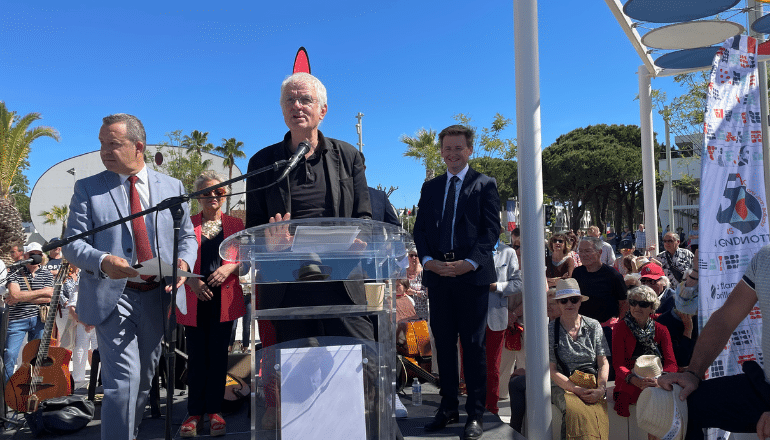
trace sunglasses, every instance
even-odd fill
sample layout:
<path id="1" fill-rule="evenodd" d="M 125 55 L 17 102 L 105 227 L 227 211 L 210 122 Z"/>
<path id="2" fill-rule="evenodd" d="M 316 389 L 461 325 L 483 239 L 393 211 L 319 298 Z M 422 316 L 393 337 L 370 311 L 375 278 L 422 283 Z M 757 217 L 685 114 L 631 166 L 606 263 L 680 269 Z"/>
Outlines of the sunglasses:
<path id="1" fill-rule="evenodd" d="M 409 257 L 418 257 L 418 255 L 416 254 L 409 254 Z"/>
<path id="2" fill-rule="evenodd" d="M 565 298 L 561 298 L 556 300 L 559 304 L 565 305 L 569 302 L 573 303 L 571 304 L 576 304 L 580 302 L 582 298 L 578 296 L 572 296 L 574 297 Z"/>
<path id="3" fill-rule="evenodd" d="M 218 197 L 222 197 L 226 195 L 227 194 L 227 190 L 223 188 L 217 188 L 217 189 L 210 191 L 206 193 L 202 193 L 199 197 L 205 197 L 209 198 Z"/>
<path id="4" fill-rule="evenodd" d="M 653 303 L 649 301 L 640 301 L 632 299 L 628 299 L 628 304 L 633 307 L 639 306 L 639 307 L 643 308 L 647 308 L 652 307 Z"/>
<path id="5" fill-rule="evenodd" d="M 553 238 L 552 243 L 564 243 L 564 240 L 560 239 L 554 239 Z"/>
<path id="6" fill-rule="evenodd" d="M 641 284 L 645 285 L 649 285 L 653 286 L 657 284 L 658 282 L 658 280 L 651 279 L 647 278 L 641 278 L 640 280 Z"/>
<path id="7" fill-rule="evenodd" d="M 520 245 L 516 244 L 517 245 L 513 245 L 512 247 L 514 250 L 518 250 L 520 249 Z"/>

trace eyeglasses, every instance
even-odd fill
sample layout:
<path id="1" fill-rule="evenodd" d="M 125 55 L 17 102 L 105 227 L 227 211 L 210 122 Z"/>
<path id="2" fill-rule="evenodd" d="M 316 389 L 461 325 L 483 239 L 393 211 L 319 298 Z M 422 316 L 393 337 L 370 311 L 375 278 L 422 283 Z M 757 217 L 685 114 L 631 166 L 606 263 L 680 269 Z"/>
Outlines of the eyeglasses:
<path id="1" fill-rule="evenodd" d="M 666 243 L 674 243 L 677 241 L 669 239 L 668 240 L 664 239 L 663 242 Z"/>
<path id="2" fill-rule="evenodd" d="M 307 107 L 311 105 L 317 101 L 312 97 L 308 95 L 304 95 L 299 97 L 286 97 L 283 102 L 288 106 L 294 106 L 295 102 L 299 102 L 301 106 Z"/>
<path id="3" fill-rule="evenodd" d="M 628 299 L 628 303 L 631 307 L 635 307 L 637 306 L 641 308 L 647 308 L 652 307 L 653 303 L 649 301 L 640 301 L 632 299 Z"/>
<path id="4" fill-rule="evenodd" d="M 552 243 L 562 243 L 563 245 L 564 241 L 565 240 L 559 239 L 554 239 L 553 238 Z"/>
<path id="5" fill-rule="evenodd" d="M 641 278 L 640 280 L 641 284 L 646 285 L 651 285 L 653 286 L 657 284 L 658 282 L 658 280 L 656 280 L 648 278 Z"/>
<path id="6" fill-rule="evenodd" d="M 227 190 L 223 188 L 217 188 L 217 189 L 210 191 L 206 193 L 202 193 L 199 197 L 204 197 L 208 198 L 221 197 L 225 196 L 227 194 Z"/>
<path id="7" fill-rule="evenodd" d="M 579 296 L 574 296 L 572 297 L 556 299 L 557 302 L 563 305 L 565 305 L 569 302 L 573 303 L 571 304 L 576 304 L 580 302 L 582 298 Z"/>

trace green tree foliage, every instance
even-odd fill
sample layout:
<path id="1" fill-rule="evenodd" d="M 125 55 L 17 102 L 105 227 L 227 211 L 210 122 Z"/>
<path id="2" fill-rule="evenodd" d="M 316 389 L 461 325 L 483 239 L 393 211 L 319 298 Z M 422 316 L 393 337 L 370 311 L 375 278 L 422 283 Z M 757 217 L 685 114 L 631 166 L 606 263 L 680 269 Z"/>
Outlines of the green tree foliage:
<path id="1" fill-rule="evenodd" d="M 32 143 L 40 137 L 49 137 L 59 141 L 59 134 L 54 128 L 41 126 L 30 129 L 30 125 L 41 118 L 40 113 L 30 113 L 22 117 L 13 112 L 8 110 L 4 102 L 0 101 L 0 197 L 7 199 L 12 192 L 15 176 L 26 162 Z"/>
<path id="2" fill-rule="evenodd" d="M 209 152 L 215 147 L 206 140 L 210 132 L 201 132 L 197 130 L 193 130 L 190 135 L 186 135 L 182 138 L 181 145 L 187 148 L 187 153 L 196 153 L 200 156 L 202 152 Z"/>
<path id="3" fill-rule="evenodd" d="M 702 149 L 704 116 L 707 100 L 709 79 L 710 75 L 709 70 L 676 75 L 673 80 L 684 89 L 684 93 L 674 98 L 668 103 L 666 92 L 656 89 L 652 90 L 652 101 L 661 116 L 668 121 L 671 133 L 677 136 L 696 134 L 701 136 L 694 136 L 693 149 L 698 152 Z"/>
<path id="4" fill-rule="evenodd" d="M 469 164 L 474 170 L 492 177 L 496 178 L 500 199 L 503 204 L 510 198 L 518 196 L 518 182 L 517 167 L 518 163 L 515 161 L 492 157 L 480 157 L 469 160 Z"/>
<path id="5" fill-rule="evenodd" d="M 62 230 L 60 238 L 64 238 L 64 236 L 66 229 L 66 225 L 68 214 L 68 206 L 65 204 L 60 206 L 53 206 L 50 210 L 46 211 L 42 211 L 39 215 L 45 218 L 44 224 L 50 224 L 54 225 L 62 221 Z"/>
<path id="6" fill-rule="evenodd" d="M 543 151 L 543 171 L 545 192 L 554 200 L 571 208 L 570 229 L 576 229 L 586 209 L 592 208 L 594 221 L 602 231 L 607 223 L 607 211 L 611 204 L 615 205 L 616 220 L 615 229 L 621 231 L 624 214 L 629 228 L 633 222 L 634 215 L 641 202 L 642 179 L 641 146 L 641 135 L 639 127 L 634 125 L 611 125 L 602 124 L 576 129 L 557 138 L 556 142 Z"/>
<path id="7" fill-rule="evenodd" d="M 223 165 L 227 167 L 229 171 L 228 180 L 232 178 L 232 171 L 235 164 L 235 158 L 246 158 L 246 154 L 242 151 L 243 143 L 244 142 L 238 141 L 234 138 L 227 139 L 222 137 L 222 144 L 213 149 L 224 157 L 223 161 Z M 230 196 L 227 199 L 226 213 L 230 213 Z M 232 184 L 229 188 L 232 194 Z"/>
<path id="8" fill-rule="evenodd" d="M 407 150 L 403 155 L 407 157 L 412 157 L 422 162 L 426 170 L 426 180 L 433 178 L 437 174 L 441 174 L 446 170 L 446 166 L 443 161 L 439 152 L 437 134 L 435 130 L 427 130 L 421 127 L 413 138 L 406 135 L 402 135 L 399 140 L 403 143 L 407 145 Z"/>
<path id="9" fill-rule="evenodd" d="M 211 167 L 211 160 L 203 160 L 201 152 L 195 148 L 191 148 L 187 145 L 187 151 L 177 148 L 167 148 L 178 146 L 172 143 L 179 142 L 180 138 L 181 130 L 177 130 L 165 134 L 170 140 L 162 142 L 156 150 L 165 156 L 164 162 L 160 165 L 155 164 L 154 161 L 148 161 L 154 169 L 177 179 L 183 183 L 187 193 L 194 192 L 193 184 L 198 175 Z M 186 139 L 201 138 L 194 133 L 201 134 L 196 130 L 192 132 L 192 136 L 185 136 L 181 139 L 181 143 L 184 144 Z M 196 200 L 192 200 L 190 208 L 193 213 L 198 212 L 198 204 Z M 208 151 L 203 148 L 202 151 Z"/>
<path id="10" fill-rule="evenodd" d="M 17 206 L 14 194 L 19 195 L 18 199 L 28 221 L 29 217 L 29 200 L 25 193 L 28 188 L 28 181 L 22 174 L 24 169 L 29 166 L 27 160 L 32 143 L 40 137 L 49 137 L 59 141 L 59 134 L 54 128 L 41 126 L 31 128 L 32 123 L 42 118 L 39 113 L 30 113 L 24 116 L 19 116 L 14 112 L 8 110 L 4 102 L 0 101 L 0 250 L 2 259 L 10 263 L 9 250 L 12 245 L 23 244 L 24 238 L 24 232 L 21 223 L 23 218 Z"/>
<path id="11" fill-rule="evenodd" d="M 15 199 L 15 203 L 20 215 L 22 222 L 31 222 L 31 215 L 29 209 L 30 198 L 27 194 L 30 190 L 29 185 L 29 181 L 24 173 L 30 166 L 29 162 L 26 158 L 21 164 L 18 171 L 13 179 L 11 187 L 11 197 Z"/>

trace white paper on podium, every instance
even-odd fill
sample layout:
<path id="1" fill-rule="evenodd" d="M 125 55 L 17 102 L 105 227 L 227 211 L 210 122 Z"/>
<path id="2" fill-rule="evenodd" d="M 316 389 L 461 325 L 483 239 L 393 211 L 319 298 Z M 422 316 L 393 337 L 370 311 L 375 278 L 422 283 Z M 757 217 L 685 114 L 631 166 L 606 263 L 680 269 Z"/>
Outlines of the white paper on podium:
<path id="1" fill-rule="evenodd" d="M 292 252 L 300 252 L 321 254 L 325 252 L 342 251 L 348 251 L 361 230 L 356 226 L 298 226 L 295 231 L 292 244 Z"/>
<path id="2" fill-rule="evenodd" d="M 362 345 L 346 345 L 344 346 L 311 347 L 280 350 L 281 390 L 281 438 L 286 440 L 366 439 L 362 352 Z"/>
<path id="3" fill-rule="evenodd" d="M 158 276 L 159 272 L 163 277 L 169 277 L 172 275 L 173 267 L 160 259 L 159 256 L 150 260 L 144 261 L 133 266 L 133 268 L 139 272 L 139 276 L 127 280 L 140 283 L 146 282 L 140 276 Z M 187 309 L 186 296 L 184 286 L 178 290 L 176 298 L 176 304 L 182 314 L 187 314 Z M 199 275 L 178 269 L 177 273 L 179 277 L 202 277 Z"/>

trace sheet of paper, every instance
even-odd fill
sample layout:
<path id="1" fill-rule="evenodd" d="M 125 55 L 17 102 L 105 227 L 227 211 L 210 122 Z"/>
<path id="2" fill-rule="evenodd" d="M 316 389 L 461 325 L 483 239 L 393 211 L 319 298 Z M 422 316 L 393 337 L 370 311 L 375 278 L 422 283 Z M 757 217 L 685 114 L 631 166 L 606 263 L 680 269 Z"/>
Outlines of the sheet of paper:
<path id="1" fill-rule="evenodd" d="M 163 261 L 158 256 L 156 258 L 139 263 L 132 267 L 139 272 L 139 275 L 152 276 L 157 276 L 160 272 L 163 277 L 170 277 L 172 274 L 173 267 Z M 187 307 L 185 289 L 183 287 L 178 290 L 176 298 L 176 304 L 182 314 L 187 314 Z M 181 277 L 201 277 L 201 276 L 186 271 L 178 270 L 177 274 Z M 142 283 L 144 280 L 138 276 L 128 279 L 131 281 Z"/>
<path id="2" fill-rule="evenodd" d="M 362 439 L 366 438 L 365 410 L 361 345 L 347 345 L 343 346 L 313 347 L 280 350 L 281 376 L 280 402 L 281 408 L 281 438 L 293 440 Z"/>
<path id="3" fill-rule="evenodd" d="M 163 261 L 158 257 L 139 263 L 133 266 L 134 269 L 138 271 L 140 276 L 156 276 L 160 273 L 162 277 L 170 277 L 172 274 L 173 267 L 169 264 Z M 178 269 L 177 276 L 184 277 L 201 277 L 201 275 L 196 275 L 196 274 Z M 145 281 L 138 277 L 130 278 L 131 281 L 143 282 Z"/>
<path id="4" fill-rule="evenodd" d="M 298 226 L 293 237 L 292 252 L 313 252 L 319 255 L 325 252 L 342 251 L 349 250 L 360 230 L 357 226 Z"/>

